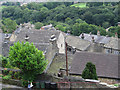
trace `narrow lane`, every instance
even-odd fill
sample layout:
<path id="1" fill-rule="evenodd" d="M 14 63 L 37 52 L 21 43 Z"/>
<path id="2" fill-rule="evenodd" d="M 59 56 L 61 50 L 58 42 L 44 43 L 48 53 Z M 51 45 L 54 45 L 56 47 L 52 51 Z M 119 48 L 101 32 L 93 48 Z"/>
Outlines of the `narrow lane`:
<path id="1" fill-rule="evenodd" d="M 23 87 L 21 87 L 14 85 L 4 84 L 0 82 L 0 90 L 2 90 L 2 88 L 13 88 L 14 89 L 15 88 L 21 90 L 23 90 Z"/>

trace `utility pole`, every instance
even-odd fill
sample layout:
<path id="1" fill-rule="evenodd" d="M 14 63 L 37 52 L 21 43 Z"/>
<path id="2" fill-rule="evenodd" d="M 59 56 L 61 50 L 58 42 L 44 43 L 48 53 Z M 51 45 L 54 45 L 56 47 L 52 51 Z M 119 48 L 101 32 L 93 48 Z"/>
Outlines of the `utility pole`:
<path id="1" fill-rule="evenodd" d="M 65 42 L 66 54 L 66 74 L 68 77 L 68 64 L 67 53 L 67 43 Z"/>

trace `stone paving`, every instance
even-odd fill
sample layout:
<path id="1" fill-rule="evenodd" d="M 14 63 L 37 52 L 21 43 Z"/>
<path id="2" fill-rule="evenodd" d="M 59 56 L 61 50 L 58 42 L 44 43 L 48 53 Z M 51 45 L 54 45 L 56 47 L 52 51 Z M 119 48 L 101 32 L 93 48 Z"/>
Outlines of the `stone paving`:
<path id="1" fill-rule="evenodd" d="M 16 89 L 23 90 L 23 87 L 16 86 L 14 85 L 4 84 L 0 82 L 0 90 L 3 88 L 11 88 Z"/>

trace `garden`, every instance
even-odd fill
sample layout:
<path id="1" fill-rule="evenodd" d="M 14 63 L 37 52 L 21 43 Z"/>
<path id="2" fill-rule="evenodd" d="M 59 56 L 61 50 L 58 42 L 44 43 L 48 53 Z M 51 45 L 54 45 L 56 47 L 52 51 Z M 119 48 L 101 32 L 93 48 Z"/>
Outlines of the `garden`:
<path id="1" fill-rule="evenodd" d="M 22 83 L 18 85 L 20 85 L 24 87 L 27 87 L 29 81 L 30 83 L 34 82 L 37 76 L 38 75 L 43 73 L 43 72 L 46 68 L 47 64 L 47 60 L 45 60 L 45 56 L 44 56 L 42 51 L 38 50 L 33 44 L 34 43 L 25 42 L 27 43 L 21 42 L 23 43 L 17 42 L 12 46 L 11 46 L 9 51 L 9 55 L 8 57 L 0 56 L 0 64 L 2 67 L 2 75 L 1 73 L 0 77 L 2 77 L 4 83 L 5 81 L 5 83 L 12 80 L 15 81 L 16 81 L 17 79 L 18 83 Z"/>

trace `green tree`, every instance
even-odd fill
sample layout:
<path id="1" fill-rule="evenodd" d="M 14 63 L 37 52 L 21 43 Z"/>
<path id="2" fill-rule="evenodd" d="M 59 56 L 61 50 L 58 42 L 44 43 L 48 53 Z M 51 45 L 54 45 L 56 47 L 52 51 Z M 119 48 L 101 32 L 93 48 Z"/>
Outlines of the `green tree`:
<path id="1" fill-rule="evenodd" d="M 21 42 L 23 43 L 18 42 L 16 43 L 14 43 L 14 45 L 10 47 L 9 56 L 10 62 L 12 66 L 15 66 L 20 69 L 23 73 L 22 79 L 27 81 L 31 81 L 31 83 L 34 79 L 35 80 L 36 75 L 41 74 L 45 69 L 47 65 L 47 60 L 45 60 L 45 56 L 44 56 L 42 51 L 38 50 L 33 44 L 34 43 L 25 42 L 27 43 Z"/>
<path id="2" fill-rule="evenodd" d="M 43 25 L 43 23 L 38 22 L 36 23 L 35 24 L 35 29 L 40 29 Z"/>
<path id="3" fill-rule="evenodd" d="M 17 25 L 15 21 L 14 21 L 9 18 L 7 18 L 3 20 L 3 22 L 4 26 L 1 28 L 7 29 L 3 31 L 6 31 L 9 33 L 12 33 L 16 28 Z"/>
<path id="4" fill-rule="evenodd" d="M 104 22 L 102 25 L 105 29 L 109 27 L 109 25 L 110 27 L 109 22 Z"/>
<path id="5" fill-rule="evenodd" d="M 96 73 L 96 69 L 95 65 L 90 62 L 89 61 L 86 65 L 86 66 L 82 73 L 82 78 L 87 79 L 91 79 L 98 80 L 97 74 Z"/>
<path id="6" fill-rule="evenodd" d="M 87 23 L 91 24 L 93 21 L 93 17 L 92 19 L 93 14 L 89 11 L 85 12 L 83 16 L 84 16 L 84 19 Z"/>

